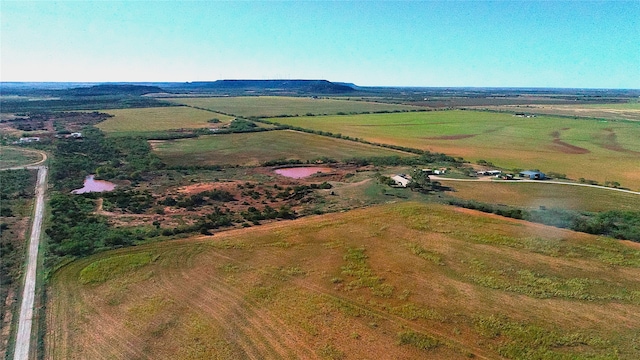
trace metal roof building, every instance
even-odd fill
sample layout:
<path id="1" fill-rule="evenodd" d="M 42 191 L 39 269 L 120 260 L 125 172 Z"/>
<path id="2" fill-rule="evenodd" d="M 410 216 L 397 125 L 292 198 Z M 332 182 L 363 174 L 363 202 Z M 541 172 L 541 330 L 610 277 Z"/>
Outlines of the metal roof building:
<path id="1" fill-rule="evenodd" d="M 519 173 L 519 176 L 522 177 L 528 178 L 532 180 L 541 180 L 546 179 L 546 175 L 543 173 L 539 171 L 534 171 L 526 170 L 528 171 L 523 171 Z"/>

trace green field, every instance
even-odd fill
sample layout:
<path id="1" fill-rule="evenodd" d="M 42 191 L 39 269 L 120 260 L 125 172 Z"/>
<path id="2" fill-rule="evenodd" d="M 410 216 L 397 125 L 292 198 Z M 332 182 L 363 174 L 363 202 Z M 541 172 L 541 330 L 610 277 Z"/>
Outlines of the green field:
<path id="1" fill-rule="evenodd" d="M 541 206 L 548 208 L 559 208 L 571 210 L 599 212 L 599 211 L 620 210 L 637 211 L 640 203 L 640 195 L 625 193 L 611 190 L 554 184 L 481 182 L 466 182 L 442 181 L 443 184 L 454 189 L 449 195 L 462 199 L 482 202 L 537 209 Z"/>
<path id="2" fill-rule="evenodd" d="M 459 156 L 471 161 L 482 159 L 506 168 L 533 168 L 548 172 L 564 173 L 575 179 L 582 178 L 600 181 L 616 181 L 629 188 L 640 189 L 640 123 L 578 119 L 543 116 L 532 118 L 522 118 L 500 113 L 454 110 L 411 113 L 276 118 L 272 121 L 316 130 L 327 131 L 378 142 L 417 148 Z"/>
<path id="3" fill-rule="evenodd" d="M 350 141 L 291 131 L 265 131 L 267 132 L 227 134 L 204 136 L 193 139 L 186 139 L 152 142 L 153 149 L 165 162 L 171 165 L 218 165 L 223 164 L 246 165 L 258 165 L 270 160 L 283 159 L 311 160 L 326 157 L 338 160 L 355 157 L 388 156 L 392 155 L 409 156 L 405 153 Z"/>
<path id="4" fill-rule="evenodd" d="M 640 357 L 640 282 L 640 249 L 617 241 L 446 206 L 402 203 L 318 216 L 221 233 L 213 236 L 144 245 L 102 253 L 70 263 L 52 275 L 48 292 L 46 358 L 57 359 L 134 358 L 181 359 L 364 359 L 368 358 L 385 359 L 636 359 Z"/>
<path id="5" fill-rule="evenodd" d="M 125 109 L 103 110 L 101 111 L 115 116 L 95 125 L 100 129 L 111 135 L 134 135 L 137 133 L 181 129 L 205 128 L 210 127 L 214 128 L 226 123 L 230 122 L 233 118 L 223 115 L 184 106 L 178 106 L 174 107 L 143 108 L 139 109 Z M 208 123 L 207 121 L 214 118 L 218 118 L 221 122 L 217 124 Z"/>
<path id="6" fill-rule="evenodd" d="M 32 150 L 10 147 L 0 146 L 0 169 L 4 169 L 19 166 L 27 165 L 35 163 L 39 161 L 43 158 L 41 154 Z"/>
<path id="7" fill-rule="evenodd" d="M 309 97 L 287 97 L 262 96 L 258 97 L 224 97 L 202 98 L 188 98 L 166 99 L 168 101 L 185 105 L 208 109 L 238 116 L 251 117 L 249 116 L 266 117 L 285 115 L 297 115 L 302 116 L 308 113 L 316 115 L 327 114 L 373 112 L 377 111 L 412 110 L 421 109 L 420 107 L 359 101 L 327 99 L 316 99 Z"/>

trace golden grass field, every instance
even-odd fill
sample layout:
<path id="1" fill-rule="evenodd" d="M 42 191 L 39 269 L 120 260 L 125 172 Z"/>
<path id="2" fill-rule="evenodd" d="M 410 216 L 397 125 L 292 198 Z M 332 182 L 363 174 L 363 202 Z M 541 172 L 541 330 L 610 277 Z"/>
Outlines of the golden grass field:
<path id="1" fill-rule="evenodd" d="M 338 160 L 355 157 L 388 156 L 409 156 L 410 154 L 365 144 L 294 131 L 268 131 L 264 132 L 227 134 L 204 136 L 194 139 L 186 139 L 163 141 L 153 141 L 152 146 L 155 152 L 169 165 L 219 165 L 224 164 L 247 165 L 258 165 L 270 160 L 283 159 L 311 160 L 323 157 L 332 158 Z"/>
<path id="2" fill-rule="evenodd" d="M 503 204 L 511 206 L 530 208 L 537 208 L 541 206 L 574 210 L 600 212 L 598 211 L 620 210 L 637 211 L 640 203 L 640 195 L 602 189 L 553 184 L 535 183 L 511 183 L 489 182 L 457 182 L 442 180 L 442 184 L 450 187 L 455 190 L 448 194 L 466 200 L 475 200 L 481 202 Z"/>
<path id="3" fill-rule="evenodd" d="M 355 112 L 359 113 L 364 112 L 404 110 L 412 110 L 421 109 L 420 107 L 405 105 L 378 103 L 372 102 L 329 99 L 316 99 L 309 97 L 260 96 L 242 96 L 240 97 L 182 98 L 171 98 L 163 100 L 175 103 L 218 111 L 239 116 L 250 117 L 248 116 L 266 117 L 284 115 L 297 115 L 302 116 L 308 113 L 316 115 L 325 114 L 336 114 L 340 112 L 348 113 Z"/>
<path id="4" fill-rule="evenodd" d="M 96 125 L 96 127 L 109 134 L 135 135 L 135 133 L 153 131 L 171 130 L 184 128 L 188 129 L 199 128 L 218 127 L 223 124 L 230 122 L 233 118 L 228 116 L 203 110 L 196 109 L 184 106 L 178 106 L 174 107 L 167 107 L 128 109 L 101 110 L 101 111 L 115 116 Z M 217 124 L 208 123 L 207 121 L 214 118 L 218 118 L 221 122 Z"/>
<path id="5" fill-rule="evenodd" d="M 272 121 L 317 130 L 326 131 L 377 142 L 423 149 L 462 157 L 468 161 L 486 160 L 504 168 L 539 169 L 545 172 L 565 173 L 571 179 L 585 178 L 601 182 L 616 181 L 633 190 L 640 190 L 640 122 L 601 121 L 590 119 L 576 119 L 542 116 L 531 118 L 519 118 L 510 114 L 455 110 L 411 113 L 276 118 Z"/>
<path id="6" fill-rule="evenodd" d="M 103 253 L 71 263 L 52 275 L 48 293 L 46 359 L 421 359 L 506 358 L 533 359 L 606 358 L 636 359 L 640 357 L 640 282 L 640 248 L 622 242 L 446 206 L 415 203 L 400 203 L 270 224 L 202 237 L 152 244 Z"/>

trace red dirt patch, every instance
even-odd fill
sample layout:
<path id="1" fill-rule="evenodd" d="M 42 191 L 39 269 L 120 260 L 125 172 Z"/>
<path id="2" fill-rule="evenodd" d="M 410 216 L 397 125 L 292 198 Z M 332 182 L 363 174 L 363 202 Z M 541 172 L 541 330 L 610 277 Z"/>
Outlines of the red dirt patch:
<path id="1" fill-rule="evenodd" d="M 554 147 L 561 152 L 567 154 L 586 154 L 591 152 L 588 149 L 582 148 L 565 142 L 559 139 L 554 139 L 553 143 L 558 146 Z"/>
<path id="2" fill-rule="evenodd" d="M 553 142 L 555 149 L 565 154 L 583 154 L 590 153 L 589 149 L 582 148 L 565 142 L 560 139 L 560 131 L 568 130 L 570 128 L 563 128 L 558 131 L 554 131 L 549 134 L 554 138 Z"/>
<path id="3" fill-rule="evenodd" d="M 635 154 L 640 154 L 640 152 L 635 151 L 627 149 L 621 146 L 617 141 L 617 136 L 613 129 L 609 128 L 604 129 L 607 134 L 602 138 L 603 142 L 600 146 L 608 150 L 624 153 Z"/>

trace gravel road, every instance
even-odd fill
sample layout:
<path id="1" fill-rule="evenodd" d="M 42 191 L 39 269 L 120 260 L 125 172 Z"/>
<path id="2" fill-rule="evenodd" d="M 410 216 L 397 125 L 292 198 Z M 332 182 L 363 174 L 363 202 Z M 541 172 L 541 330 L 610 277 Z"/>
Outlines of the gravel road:
<path id="1" fill-rule="evenodd" d="M 44 197 L 47 185 L 46 180 L 48 169 L 44 166 L 38 166 L 38 175 L 36 187 L 36 201 L 34 209 L 34 213 L 27 257 L 27 267 L 20 311 L 17 336 L 14 353 L 14 360 L 28 360 L 29 358 L 34 301 L 35 297 L 36 273 L 38 258 L 38 253 L 44 210 Z"/>

